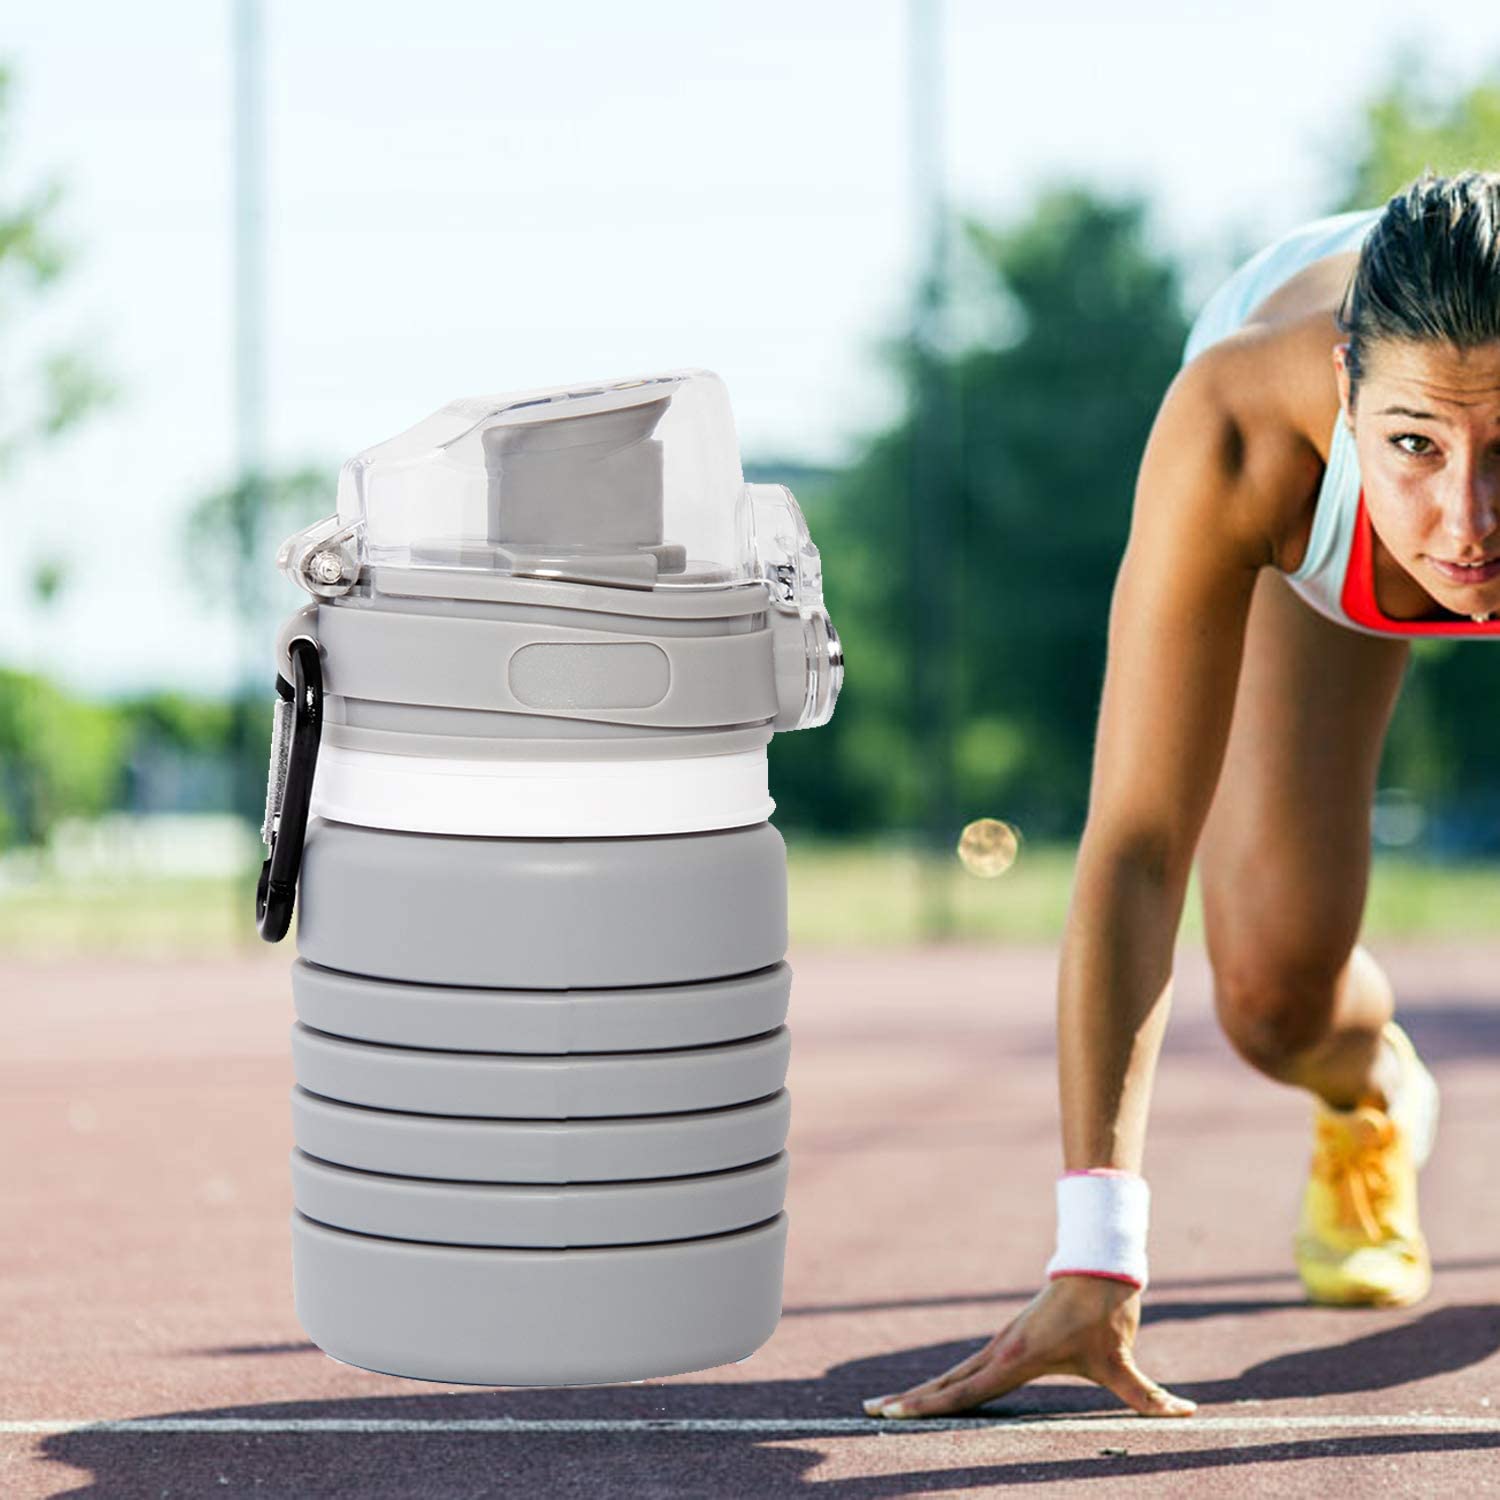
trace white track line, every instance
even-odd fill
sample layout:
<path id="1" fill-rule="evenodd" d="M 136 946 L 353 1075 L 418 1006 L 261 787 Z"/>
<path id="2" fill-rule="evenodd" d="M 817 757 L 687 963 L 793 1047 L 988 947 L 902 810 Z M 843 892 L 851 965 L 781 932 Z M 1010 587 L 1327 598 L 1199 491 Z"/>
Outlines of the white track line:
<path id="1" fill-rule="evenodd" d="M 0 1421 L 0 1433 L 206 1434 L 225 1433 L 293 1434 L 456 1433 L 531 1434 L 627 1433 L 772 1435 L 988 1430 L 1029 1435 L 1121 1433 L 1152 1434 L 1179 1431 L 1183 1436 L 1207 1432 L 1317 1432 L 1343 1430 L 1493 1432 L 1500 1436 L 1500 1415 L 1476 1416 L 1414 1413 L 1311 1416 L 1197 1416 L 1181 1419 L 1148 1419 L 1135 1416 L 1056 1418 L 1042 1416 L 982 1418 L 876 1419 L 858 1418 L 757 1419 L 719 1418 L 649 1419 L 245 1419 L 179 1418 L 78 1421 L 60 1420 Z"/>

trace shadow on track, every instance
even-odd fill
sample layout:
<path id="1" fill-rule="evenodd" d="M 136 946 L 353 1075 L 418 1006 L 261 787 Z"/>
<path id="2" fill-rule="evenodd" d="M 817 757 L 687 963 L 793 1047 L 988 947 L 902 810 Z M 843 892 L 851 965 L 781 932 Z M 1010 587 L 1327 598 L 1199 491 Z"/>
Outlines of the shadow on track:
<path id="1" fill-rule="evenodd" d="M 1122 1457 L 1050 1458 L 950 1470 L 813 1481 L 818 1453 L 787 1446 L 798 1434 L 587 1432 L 496 1434 L 475 1432 L 140 1434 L 75 1431 L 47 1437 L 40 1456 L 90 1477 L 56 1493 L 88 1497 L 181 1494 L 420 1496 L 466 1497 L 508 1493 L 685 1496 L 725 1494 L 769 1496 L 803 1493 L 816 1482 L 820 1495 L 869 1497 L 1088 1478 L 1114 1478 L 1269 1462 L 1500 1449 L 1500 1433 L 1397 1433 L 1195 1448 L 1191 1421 L 1172 1425 L 1183 1447 Z M 203 1420 L 377 1419 L 436 1423 L 498 1418 L 609 1421 L 676 1420 L 699 1417 L 809 1421 L 820 1447 L 849 1439 L 849 1432 L 816 1433 L 816 1421 L 860 1416 L 859 1399 L 875 1390 L 898 1389 L 960 1358 L 975 1345 L 951 1343 L 845 1362 L 818 1380 L 490 1390 L 264 1404 L 173 1414 Z M 1334 1345 L 1269 1359 L 1232 1378 L 1175 1387 L 1202 1402 L 1302 1399 L 1387 1389 L 1472 1365 L 1500 1350 L 1500 1304 L 1440 1307 L 1407 1323 Z M 1086 1385 L 1040 1385 L 978 1413 L 999 1417 L 1119 1413 L 1122 1405 L 1107 1393 Z M 1178 1303 L 1176 1317 L 1205 1317 L 1284 1303 Z M 890 1438 L 921 1431 L 922 1423 L 890 1424 Z M 1142 1434 L 1158 1441 L 1166 1425 L 1142 1422 Z"/>
<path id="2" fill-rule="evenodd" d="M 1237 1378 L 1175 1387 L 1201 1403 L 1247 1400 L 1281 1400 L 1383 1390 L 1469 1367 L 1491 1357 L 1500 1347 L 1500 1304 L 1442 1306 L 1398 1327 L 1384 1329 L 1340 1344 L 1278 1356 L 1250 1367 Z"/>
<path id="3" fill-rule="evenodd" d="M 783 1308 L 783 1318 L 1004 1303 L 1024 1304 L 1040 1290 L 1040 1281 L 1029 1286 L 929 1297 L 834 1303 L 793 1304 Z M 1305 1305 L 1295 1270 L 1290 1267 L 1276 1271 L 1230 1273 L 1207 1276 L 1152 1279 L 1151 1297 L 1178 1292 L 1284 1284 L 1296 1291 L 1292 1302 L 1224 1305 L 1224 1311 L 1263 1310 L 1274 1306 Z M 1436 1274 L 1500 1269 L 1500 1256 L 1446 1258 L 1432 1262 Z M 1175 1315 L 1164 1309 L 1174 1304 L 1148 1302 L 1144 1316 L 1146 1322 L 1167 1320 Z"/>
<path id="4" fill-rule="evenodd" d="M 840 1500 L 874 1500 L 937 1491 L 945 1492 L 1092 1480 L 1111 1481 L 1117 1488 L 1133 1478 L 1259 1464 L 1314 1460 L 1335 1461 L 1421 1453 L 1494 1451 L 1500 1448 L 1500 1434 L 1413 1433 L 1358 1437 L 1323 1438 L 1119 1456 L 1107 1455 L 1077 1459 L 1044 1459 L 953 1469 L 939 1469 L 825 1482 L 817 1486 L 819 1493 Z M 1258 1476 L 1257 1483 L 1268 1483 L 1266 1476 Z M 1118 1445 L 1118 1434 L 1111 1434 L 1111 1441 Z M 1148 1486 L 1139 1493 L 1150 1494 Z"/>
<path id="5" fill-rule="evenodd" d="M 727 1435 L 574 1434 L 556 1435 L 437 1434 L 268 1436 L 94 1437 L 94 1451 L 50 1455 L 64 1462 L 93 1469 L 97 1482 L 55 1493 L 59 1500 L 82 1496 L 129 1500 L 139 1496 L 219 1494 L 276 1497 L 344 1494 L 365 1497 L 441 1497 L 446 1500 L 521 1494 L 616 1497 L 650 1495 L 659 1500 L 700 1500 L 704 1496 L 774 1497 L 815 1493 L 833 1500 L 884 1500 L 888 1497 L 1093 1480 L 1111 1481 L 1117 1494 L 1131 1479 L 1256 1465 L 1436 1454 L 1480 1454 L 1500 1450 L 1500 1434 L 1415 1432 L 1305 1439 L 1070 1458 L 1045 1458 L 819 1480 L 809 1477 L 822 1460 L 816 1453 L 766 1445 L 773 1440 Z M 1354 1475 L 1328 1474 L 1331 1489 Z M 978 1432 L 972 1436 L 993 1451 L 994 1444 Z M 1156 1494 L 1149 1482 L 1131 1493 Z M 1111 1432 L 1114 1449 L 1126 1440 Z M 1249 1481 L 1273 1483 L 1264 1473 Z"/>
<path id="6" fill-rule="evenodd" d="M 1500 1055 L 1500 1006 L 1440 1000 L 1401 1012 L 1401 1020 L 1426 1063 L 1439 1065 L 1452 1061 L 1461 1062 Z"/>

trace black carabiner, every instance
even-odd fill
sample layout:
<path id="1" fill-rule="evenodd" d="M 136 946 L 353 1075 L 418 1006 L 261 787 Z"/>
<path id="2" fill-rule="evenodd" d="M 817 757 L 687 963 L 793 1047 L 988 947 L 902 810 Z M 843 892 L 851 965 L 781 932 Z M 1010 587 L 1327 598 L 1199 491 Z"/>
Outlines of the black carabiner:
<path id="1" fill-rule="evenodd" d="M 278 673 L 275 684 L 280 697 L 294 705 L 285 781 L 269 838 L 270 851 L 263 864 L 256 892 L 256 917 L 259 934 L 268 942 L 278 942 L 288 932 L 295 898 L 320 740 L 323 711 L 323 682 L 318 645 L 307 637 L 297 637 L 287 647 L 295 683 L 290 683 Z"/>

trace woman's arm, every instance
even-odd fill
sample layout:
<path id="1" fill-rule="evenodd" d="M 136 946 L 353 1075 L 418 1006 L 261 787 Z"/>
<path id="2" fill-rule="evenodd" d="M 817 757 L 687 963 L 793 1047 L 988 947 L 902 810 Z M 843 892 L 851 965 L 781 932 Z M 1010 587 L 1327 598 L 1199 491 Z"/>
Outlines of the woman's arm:
<path id="1" fill-rule="evenodd" d="M 1272 560 L 1264 502 L 1256 487 L 1274 476 L 1255 472 L 1254 453 L 1232 399 L 1244 352 L 1211 348 L 1180 372 L 1163 401 L 1140 466 L 1129 537 L 1111 601 L 1107 660 L 1095 746 L 1089 805 L 1062 945 L 1058 996 L 1059 1064 L 1065 1166 L 1141 1170 L 1150 1088 L 1168 1009 L 1173 953 L 1196 843 L 1213 796 L 1228 737 L 1250 600 L 1259 568 Z"/>
<path id="2" fill-rule="evenodd" d="M 1209 808 L 1227 742 L 1250 600 L 1259 568 L 1273 561 L 1268 501 L 1288 484 L 1262 423 L 1252 444 L 1234 396 L 1245 389 L 1245 351 L 1230 343 L 1207 350 L 1178 375 L 1163 400 L 1140 467 L 1129 538 L 1111 602 L 1108 651 L 1086 823 L 1064 937 L 1059 986 L 1059 1051 L 1067 1167 L 1111 1166 L 1139 1172 L 1154 1063 L 1164 1028 L 1175 939 L 1198 835 Z M 1128 1283 L 1083 1274 L 1055 1278 L 981 1349 L 940 1375 L 907 1391 L 865 1403 L 869 1413 L 908 1418 L 964 1411 L 1046 1374 L 1067 1373 L 1097 1381 L 1145 1416 L 1185 1416 L 1195 1408 L 1146 1377 L 1133 1360 L 1142 1294 Z"/>

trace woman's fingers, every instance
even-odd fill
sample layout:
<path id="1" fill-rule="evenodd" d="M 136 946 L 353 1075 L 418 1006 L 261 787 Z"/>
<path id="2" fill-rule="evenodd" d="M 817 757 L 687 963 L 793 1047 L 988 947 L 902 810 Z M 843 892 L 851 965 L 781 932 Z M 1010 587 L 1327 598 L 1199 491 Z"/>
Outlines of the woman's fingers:
<path id="1" fill-rule="evenodd" d="M 924 1417 L 946 1415 L 965 1411 L 1006 1394 L 1035 1377 L 1038 1371 L 1012 1366 L 1008 1368 L 995 1366 L 977 1371 L 942 1388 L 900 1397 L 896 1402 L 885 1406 L 878 1414 L 891 1418 Z"/>
<path id="2" fill-rule="evenodd" d="M 1195 1402 L 1172 1393 L 1142 1374 L 1129 1353 L 1125 1352 L 1110 1361 L 1104 1368 L 1090 1371 L 1088 1376 L 1118 1396 L 1140 1415 L 1153 1417 L 1181 1417 L 1190 1415 L 1197 1410 Z"/>
<path id="3" fill-rule="evenodd" d="M 893 1417 L 930 1416 L 962 1411 L 1009 1392 L 1043 1371 L 1024 1367 L 1013 1356 L 1008 1357 L 992 1342 L 940 1376 L 893 1397 L 884 1397 L 864 1403 L 867 1414 Z"/>
<path id="4" fill-rule="evenodd" d="M 862 1404 L 868 1416 L 882 1415 L 881 1409 L 899 1401 L 904 1404 L 936 1393 L 950 1386 L 982 1365 L 987 1346 L 940 1375 L 903 1391 L 865 1400 Z"/>
<path id="5" fill-rule="evenodd" d="M 936 1377 L 899 1392 L 868 1399 L 862 1402 L 866 1415 L 881 1415 L 881 1408 L 898 1401 L 905 1403 L 943 1390 L 996 1360 L 998 1349 L 1002 1348 L 1012 1325 L 1008 1326 L 973 1353 Z"/>

